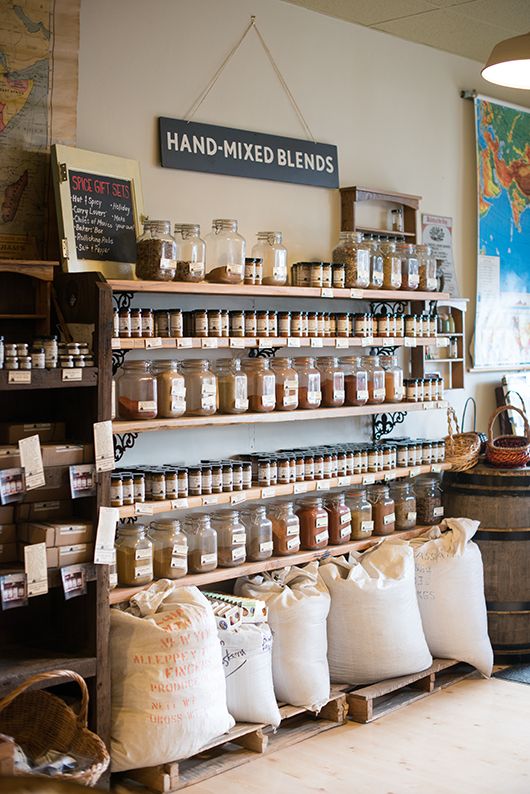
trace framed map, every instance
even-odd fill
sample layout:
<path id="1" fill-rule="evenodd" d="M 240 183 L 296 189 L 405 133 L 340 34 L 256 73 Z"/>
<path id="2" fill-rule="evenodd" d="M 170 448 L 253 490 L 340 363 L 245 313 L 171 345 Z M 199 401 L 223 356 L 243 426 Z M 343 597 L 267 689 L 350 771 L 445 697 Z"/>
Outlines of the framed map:
<path id="1" fill-rule="evenodd" d="M 530 368 L 530 110 L 502 104 L 482 97 L 475 97 L 478 201 L 478 247 L 476 317 L 474 341 L 474 369 L 512 370 Z"/>

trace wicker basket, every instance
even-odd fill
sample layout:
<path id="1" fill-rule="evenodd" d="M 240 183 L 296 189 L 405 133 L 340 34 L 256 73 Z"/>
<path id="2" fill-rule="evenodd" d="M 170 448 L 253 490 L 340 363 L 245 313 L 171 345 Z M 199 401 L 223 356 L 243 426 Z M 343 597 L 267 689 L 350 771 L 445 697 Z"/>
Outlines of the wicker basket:
<path id="1" fill-rule="evenodd" d="M 488 429 L 488 439 L 486 449 L 486 459 L 489 464 L 501 468 L 517 468 L 526 466 L 530 461 L 530 429 L 527 418 L 523 410 L 513 405 L 506 405 L 498 408 L 491 417 Z M 525 436 L 506 435 L 493 438 L 493 425 L 498 415 L 504 411 L 514 410 L 523 417 Z"/>
<path id="2" fill-rule="evenodd" d="M 473 467 L 478 463 L 481 444 L 480 436 L 475 432 L 469 432 L 461 433 L 459 427 L 455 411 L 451 406 L 447 410 L 448 436 L 445 437 L 446 451 L 446 462 L 451 464 L 452 471 L 465 471 Z"/>
<path id="3" fill-rule="evenodd" d="M 86 759 L 90 762 L 89 768 L 62 775 L 56 775 L 57 778 L 81 783 L 86 786 L 94 786 L 109 765 L 110 758 L 104 743 L 99 737 L 87 729 L 88 691 L 84 679 L 75 672 L 66 670 L 57 670 L 34 675 L 6 696 L 0 702 L 0 732 L 12 737 L 22 748 L 29 757 L 34 758 L 52 749 Z M 48 682 L 58 678 L 69 678 L 78 683 L 82 693 L 80 710 L 78 715 L 60 698 L 44 690 L 25 691 L 33 685 L 44 681 Z"/>

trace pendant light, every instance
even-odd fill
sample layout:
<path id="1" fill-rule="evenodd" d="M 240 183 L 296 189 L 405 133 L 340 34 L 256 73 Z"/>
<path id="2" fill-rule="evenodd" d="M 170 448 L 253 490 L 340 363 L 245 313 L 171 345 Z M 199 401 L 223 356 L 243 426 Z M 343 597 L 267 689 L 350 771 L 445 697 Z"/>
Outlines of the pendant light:
<path id="1" fill-rule="evenodd" d="M 530 33 L 500 41 L 493 49 L 481 73 L 483 78 L 493 83 L 508 87 L 526 89 L 530 89 Z"/>

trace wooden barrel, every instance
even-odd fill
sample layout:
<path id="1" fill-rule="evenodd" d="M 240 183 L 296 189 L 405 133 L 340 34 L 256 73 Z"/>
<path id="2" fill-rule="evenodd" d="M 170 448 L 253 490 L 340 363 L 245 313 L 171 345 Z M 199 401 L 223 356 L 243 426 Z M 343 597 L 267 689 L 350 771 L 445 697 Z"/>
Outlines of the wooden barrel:
<path id="1" fill-rule="evenodd" d="M 480 464 L 465 472 L 446 472 L 444 476 L 444 504 L 446 517 L 467 517 L 482 522 L 474 538 L 480 547 L 484 565 L 485 591 L 488 614 L 488 626 L 496 663 L 513 663 L 530 661 L 530 469 L 496 469 L 484 464 Z"/>

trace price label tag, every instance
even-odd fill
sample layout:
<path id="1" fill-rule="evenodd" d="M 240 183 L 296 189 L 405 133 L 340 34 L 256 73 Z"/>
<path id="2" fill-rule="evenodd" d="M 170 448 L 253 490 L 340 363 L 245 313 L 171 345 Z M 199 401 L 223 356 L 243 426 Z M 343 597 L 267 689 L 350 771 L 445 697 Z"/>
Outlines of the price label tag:
<path id="1" fill-rule="evenodd" d="M 413 478 L 417 476 L 421 473 L 421 468 L 419 467 L 414 467 L 410 469 L 409 473 L 409 477 Z"/>
<path id="2" fill-rule="evenodd" d="M 330 490 L 332 486 L 330 481 L 328 480 L 321 480 L 316 482 L 316 490 L 322 491 L 325 490 Z"/>
<path id="3" fill-rule="evenodd" d="M 300 348 L 301 346 L 301 342 L 300 338 L 294 337 L 289 337 L 287 341 L 287 346 L 290 347 Z"/>
<path id="4" fill-rule="evenodd" d="M 373 346 L 375 340 L 371 337 L 365 337 L 361 339 L 361 346 L 364 347 L 368 347 Z"/>
<path id="5" fill-rule="evenodd" d="M 362 484 L 367 485 L 375 483 L 375 474 L 371 473 L 369 474 L 364 474 L 362 478 Z"/>
<path id="6" fill-rule="evenodd" d="M 446 337 L 437 337 L 436 339 L 435 346 L 438 347 L 444 347 L 448 346 L 450 340 Z"/>
<path id="7" fill-rule="evenodd" d="M 46 543 L 38 543 L 24 546 L 24 566 L 27 579 L 27 596 L 31 597 L 46 594 L 48 590 Z"/>
<path id="8" fill-rule="evenodd" d="M 261 489 L 261 498 L 270 498 L 276 496 L 276 488 L 274 487 L 266 487 Z"/>
<path id="9" fill-rule="evenodd" d="M 139 502 L 135 504 L 135 515 L 154 515 L 154 506 L 150 503 L 145 503 Z"/>
<path id="10" fill-rule="evenodd" d="M 8 384 L 31 384 L 31 371 L 8 371 Z"/>
<path id="11" fill-rule="evenodd" d="M 237 492 L 239 493 L 235 493 L 230 496 L 230 503 L 231 505 L 235 505 L 243 502 L 247 500 L 247 495 L 243 492 Z"/>
<path id="12" fill-rule="evenodd" d="M 404 340 L 404 346 L 409 348 L 413 348 L 417 346 L 417 339 L 413 337 L 405 337 Z"/>
<path id="13" fill-rule="evenodd" d="M 364 297 L 362 289 L 351 289 L 350 292 L 350 297 L 354 299 L 361 299 Z"/>
<path id="14" fill-rule="evenodd" d="M 442 465 L 440 464 L 432 464 L 431 467 L 431 471 L 435 473 L 438 473 L 442 471 Z"/>
<path id="15" fill-rule="evenodd" d="M 331 288 L 327 287 L 325 288 L 321 288 L 321 294 L 320 292 L 321 297 L 326 298 L 333 298 L 334 296 L 334 290 Z"/>
<path id="16" fill-rule="evenodd" d="M 77 381 L 82 381 L 82 376 L 83 370 L 80 368 L 68 368 L 62 370 L 62 382 Z"/>
<path id="17" fill-rule="evenodd" d="M 186 509 L 189 507 L 189 503 L 187 498 L 179 498 L 181 499 L 177 499 L 171 500 L 171 510 L 175 510 Z"/>
<path id="18" fill-rule="evenodd" d="M 254 339 L 236 338 L 229 338 L 229 346 L 232 348 L 237 348 L 242 349 L 247 346 L 252 346 L 256 343 Z"/>
<path id="19" fill-rule="evenodd" d="M 111 565 L 114 561 L 116 527 L 119 519 L 119 508 L 113 507 L 100 507 L 95 544 L 95 548 L 94 563 Z"/>
<path id="20" fill-rule="evenodd" d="M 193 340 L 192 339 L 187 337 L 188 338 L 180 338 L 176 339 L 176 343 L 177 348 L 191 348 L 193 344 Z"/>
<path id="21" fill-rule="evenodd" d="M 201 348 L 204 349 L 210 349 L 217 348 L 218 346 L 218 339 L 216 338 L 202 338 L 201 341 Z"/>
<path id="22" fill-rule="evenodd" d="M 335 343 L 336 348 L 348 348 L 349 346 L 349 339 L 345 338 L 336 338 Z"/>
<path id="23" fill-rule="evenodd" d="M 206 495 L 202 497 L 202 504 L 206 506 L 218 504 L 221 500 L 221 496 L 217 494 L 213 495 Z"/>
<path id="24" fill-rule="evenodd" d="M 20 439 L 18 443 L 21 461 L 21 465 L 25 474 L 26 490 L 30 490 L 41 487 L 45 485 L 45 478 L 40 443 L 40 439 L 38 435 L 33 435 L 26 438 Z"/>
<path id="25" fill-rule="evenodd" d="M 310 492 L 308 491 L 313 490 L 313 483 L 309 482 L 302 482 L 298 483 L 295 483 L 293 487 L 293 493 L 296 494 Z"/>
<path id="26" fill-rule="evenodd" d="M 146 338 L 145 341 L 145 347 L 146 349 L 157 348 L 162 347 L 162 338 L 158 337 L 153 337 L 155 338 Z"/>
<path id="27" fill-rule="evenodd" d="M 323 339 L 321 338 L 311 338 L 310 341 L 310 347 L 313 348 L 322 348 L 323 346 Z"/>
<path id="28" fill-rule="evenodd" d="M 270 338 L 258 338 L 257 341 L 257 345 L 259 349 L 265 349 L 271 347 L 272 342 Z"/>
<path id="29" fill-rule="evenodd" d="M 394 472 L 386 472 L 384 476 L 384 481 L 386 482 L 391 481 L 396 479 L 396 473 Z"/>
<path id="30" fill-rule="evenodd" d="M 352 484 L 352 479 L 354 479 L 350 476 L 342 476 L 338 478 L 338 485 L 339 487 L 343 487 L 348 486 Z"/>
<path id="31" fill-rule="evenodd" d="M 93 424 L 93 430 L 96 471 L 101 472 L 114 470 L 115 464 L 112 429 L 112 420 L 97 422 Z"/>

